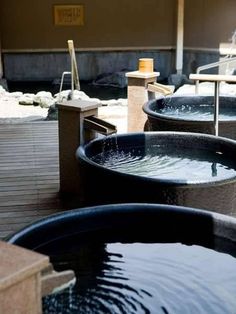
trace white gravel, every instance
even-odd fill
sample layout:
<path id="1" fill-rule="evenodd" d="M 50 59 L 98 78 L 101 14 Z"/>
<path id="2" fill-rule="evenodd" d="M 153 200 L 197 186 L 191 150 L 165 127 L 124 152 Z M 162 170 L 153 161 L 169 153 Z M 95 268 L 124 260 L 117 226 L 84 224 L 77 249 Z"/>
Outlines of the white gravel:
<path id="1" fill-rule="evenodd" d="M 39 92 L 37 95 L 29 94 L 24 94 L 21 92 L 16 92 L 10 93 L 5 90 L 1 85 L 0 88 L 0 123 L 18 123 L 34 121 L 43 120 L 47 117 L 48 112 L 48 108 L 42 108 L 39 106 L 29 105 L 21 105 L 18 103 L 24 99 L 30 98 L 36 99 L 38 94 L 43 92 Z M 103 105 L 98 109 L 98 114 L 103 118 L 112 123 L 117 120 L 118 124 L 121 124 L 121 121 L 127 113 L 127 99 L 97 100 L 99 102 Z M 80 91 L 76 91 L 75 98 L 77 97 L 80 99 L 91 99 L 84 92 Z M 70 91 L 63 91 L 61 96 L 66 98 Z M 55 102 L 55 98 L 58 97 L 58 94 L 53 98 Z M 33 103 L 33 100 L 30 102 Z"/>
<path id="2" fill-rule="evenodd" d="M 3 123 L 18 123 L 30 121 L 42 120 L 46 118 L 48 112 L 48 108 L 42 108 L 38 106 L 34 106 L 30 105 L 26 106 L 18 104 L 18 100 L 12 97 L 8 98 L 4 97 L 2 99 L 0 95 L 0 122 Z"/>
<path id="3" fill-rule="evenodd" d="M 3 123 L 14 123 L 39 120 L 45 119 L 47 115 L 48 109 L 46 108 L 41 108 L 40 106 L 26 105 L 19 105 L 19 100 L 24 96 L 22 92 L 16 92 L 10 93 L 5 90 L 1 85 L 0 88 L 0 122 Z"/>

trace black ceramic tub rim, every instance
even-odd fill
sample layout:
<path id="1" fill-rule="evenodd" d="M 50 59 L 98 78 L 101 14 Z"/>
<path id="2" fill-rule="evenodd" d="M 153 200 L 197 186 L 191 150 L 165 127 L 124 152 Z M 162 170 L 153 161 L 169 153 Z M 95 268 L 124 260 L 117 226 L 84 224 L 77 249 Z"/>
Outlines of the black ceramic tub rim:
<path id="1" fill-rule="evenodd" d="M 204 125 L 215 122 L 214 121 L 212 117 L 212 120 L 194 120 L 186 118 L 182 118 L 175 116 L 171 116 L 167 114 L 162 114 L 150 109 L 150 105 L 159 100 L 166 99 L 183 98 L 192 97 L 190 98 L 207 97 L 213 97 L 211 98 L 215 97 L 210 95 L 204 95 L 188 94 L 186 95 L 182 95 L 164 96 L 160 96 L 154 99 L 155 100 L 150 100 L 144 103 L 142 109 L 147 115 L 153 118 L 158 118 L 163 120 L 174 121 L 183 123 L 200 124 Z M 236 120 L 220 120 L 219 118 L 219 123 L 225 123 L 223 124 L 231 123 L 235 121 L 236 123 Z M 236 97 L 231 96 L 227 95 L 220 95 L 220 98 L 224 97 L 225 98 L 235 98 L 235 103 L 236 101 Z"/>
<path id="2" fill-rule="evenodd" d="M 86 155 L 86 149 L 87 149 L 97 143 L 108 141 L 108 143 L 111 139 L 122 138 L 146 136 L 161 136 L 182 137 L 197 138 L 203 140 L 208 140 L 221 143 L 224 145 L 233 146 L 236 150 L 236 141 L 223 137 L 200 133 L 183 132 L 169 131 L 153 131 L 149 132 L 137 132 L 130 133 L 114 134 L 101 138 L 97 138 L 84 145 L 80 145 L 76 151 L 76 158 L 80 161 L 107 172 L 111 174 L 118 175 L 125 178 L 137 178 L 141 182 L 155 182 L 167 187 L 176 186 L 182 186 L 185 188 L 190 188 L 214 186 L 218 186 L 230 183 L 236 181 L 236 175 L 223 179 L 207 181 L 203 182 L 193 181 L 195 182 L 189 181 L 187 182 L 183 180 L 158 178 L 154 178 L 136 175 L 137 174 L 129 174 L 121 172 L 108 168 L 93 161 Z"/>
<path id="3" fill-rule="evenodd" d="M 215 247 L 217 239 L 224 239 L 236 244 L 236 218 L 222 214 L 201 209 L 172 205 L 144 203 L 121 203 L 119 204 L 111 204 L 80 208 L 69 210 L 54 214 L 38 220 L 30 224 L 9 236 L 5 240 L 9 243 L 25 247 L 32 250 L 36 250 L 46 244 L 72 236 L 88 232 L 99 230 L 105 227 L 111 227 L 109 223 L 111 218 L 116 222 L 118 218 L 118 226 L 120 226 L 120 221 L 124 225 L 132 226 L 132 221 L 130 217 L 136 217 L 144 215 L 152 218 L 152 222 L 161 224 L 161 228 L 166 227 L 163 240 L 168 232 L 168 225 L 177 228 L 173 232 L 175 238 L 176 236 L 175 232 L 180 233 L 180 238 L 188 236 L 188 232 L 192 232 L 191 239 L 199 239 L 205 243 L 204 222 L 206 223 L 206 235 L 213 239 L 212 246 Z M 176 217 L 186 222 L 180 226 L 175 222 Z M 194 230 L 185 223 L 189 220 L 195 225 Z M 48 240 L 42 243 L 45 236 Z M 167 224 L 163 227 L 163 220 Z M 210 230 L 207 229 L 210 222 Z M 182 234 L 182 226 L 184 226 L 184 230 Z M 162 243 L 169 242 L 168 241 L 161 241 Z M 28 246 L 24 243 L 28 241 Z M 158 226 L 155 231 L 158 232 Z M 137 224 L 137 220 L 133 223 Z"/>

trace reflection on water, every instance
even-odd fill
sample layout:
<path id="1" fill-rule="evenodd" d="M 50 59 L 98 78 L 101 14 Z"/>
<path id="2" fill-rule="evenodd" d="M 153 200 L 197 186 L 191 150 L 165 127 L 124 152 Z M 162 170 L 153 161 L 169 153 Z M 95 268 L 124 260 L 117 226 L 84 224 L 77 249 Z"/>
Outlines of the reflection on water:
<path id="1" fill-rule="evenodd" d="M 176 180 L 190 183 L 193 182 L 203 182 L 227 179 L 236 176 L 236 164 L 226 156 L 220 152 L 216 152 L 205 149 L 184 148 L 172 147 L 165 147 L 158 145 L 147 148 L 144 153 L 141 149 L 135 148 L 128 151 L 120 151 L 116 149 L 103 152 L 91 158 L 95 162 L 102 165 L 107 168 L 129 174 L 142 176 L 150 178 L 172 180 Z"/>
<path id="2" fill-rule="evenodd" d="M 107 244 L 97 244 L 97 248 L 89 244 L 78 247 L 74 255 L 66 257 L 54 262 L 55 267 L 62 269 L 74 268 L 77 276 L 77 285 L 62 293 L 44 298 L 44 314 L 63 313 L 96 313 L 100 314 L 109 313 L 117 314 L 121 313 L 186 314 L 229 314 L 236 313 L 236 260 L 231 256 L 198 246 L 188 246 L 177 243 L 173 244 L 133 243 L 126 244 L 118 243 L 111 243 Z"/>

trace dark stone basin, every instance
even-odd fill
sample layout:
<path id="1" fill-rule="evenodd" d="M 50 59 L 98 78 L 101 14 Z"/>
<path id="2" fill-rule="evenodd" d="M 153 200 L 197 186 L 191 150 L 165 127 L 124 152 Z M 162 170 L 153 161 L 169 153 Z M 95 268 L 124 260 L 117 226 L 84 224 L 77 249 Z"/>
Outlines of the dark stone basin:
<path id="1" fill-rule="evenodd" d="M 128 241 L 140 240 L 160 242 L 160 243 L 181 242 L 189 245 L 195 244 L 210 248 L 223 252 L 231 252 L 232 255 L 236 256 L 236 219 L 228 216 L 203 210 L 170 205 L 131 203 L 129 204 L 111 204 L 77 209 L 71 210 L 48 216 L 29 225 L 10 236 L 7 240 L 10 243 L 24 247 L 50 256 L 73 250 L 73 246 L 76 245 L 77 240 L 82 238 L 88 240 L 92 238 L 96 235 L 104 240 L 121 241 L 124 239 Z"/>
<path id="2" fill-rule="evenodd" d="M 228 139 L 204 134 L 172 132 L 147 132 L 145 133 L 122 134 L 92 141 L 86 145 L 78 148 L 77 154 L 83 186 L 84 205 L 89 206 L 93 205 L 128 202 L 160 203 L 207 209 L 229 214 L 235 214 L 236 202 L 235 190 L 236 186 L 236 162 L 233 157 L 236 153 L 236 142 Z M 157 173 L 153 176 L 146 172 L 146 158 L 151 155 L 152 159 L 152 165 Z M 120 166 L 132 164 L 133 160 L 137 163 L 135 172 L 126 171 L 126 167 L 120 171 Z M 112 163 L 108 164 L 106 159 L 111 159 Z M 206 168 L 201 166 L 206 160 Z M 159 167 L 162 175 L 158 175 Z M 171 156 L 170 161 L 166 156 Z M 126 159 L 131 161 L 126 163 Z"/>
<path id="3" fill-rule="evenodd" d="M 73 210 L 53 215 L 29 225 L 9 238 L 8 242 L 48 255 L 56 270 L 73 268 L 78 277 L 78 285 L 67 291 L 55 294 L 44 299 L 43 305 L 44 313 L 93 313 L 96 306 L 96 313 L 113 313 L 113 309 L 118 306 L 116 313 L 167 313 L 186 314 L 197 308 L 196 313 L 210 313 L 232 313 L 235 303 L 234 293 L 229 289 L 234 283 L 234 273 L 227 272 L 235 265 L 236 247 L 236 222 L 235 218 L 198 209 L 152 204 L 114 204 Z M 141 260 L 136 257 L 129 269 L 129 261 L 125 256 L 115 254 L 113 245 L 117 243 L 129 246 L 138 243 L 143 244 L 142 251 L 138 251 Z M 156 258 L 151 265 L 145 249 L 150 245 L 158 244 L 156 254 L 163 246 L 167 248 L 167 256 L 160 260 Z M 204 265 L 196 266 L 196 262 L 200 249 L 213 249 L 214 266 L 207 264 L 207 254 L 203 256 Z M 222 280 L 220 294 L 218 285 L 208 288 L 208 278 L 211 274 L 211 269 L 221 267 L 216 273 L 216 281 L 225 276 L 227 280 Z M 182 251 L 183 247 L 188 250 L 197 249 L 194 254 L 194 258 L 182 261 Z M 169 243 L 172 249 L 176 244 L 178 249 L 173 261 L 169 257 Z M 131 270 L 141 263 L 144 267 L 130 276 Z M 196 271 L 201 273 L 204 278 L 196 276 L 188 278 L 188 274 Z M 168 270 L 166 274 L 158 272 L 161 267 Z M 182 296 L 189 295 L 189 291 L 194 291 L 190 299 Z M 220 263 L 223 257 L 231 264 Z M 230 299 L 227 298 L 227 291 L 231 291 Z M 180 279 L 180 269 L 184 279 Z M 113 247 L 112 252 L 109 252 L 109 246 Z M 227 270 L 220 271 L 222 266 Z M 153 285 L 156 289 L 153 294 Z M 143 262 L 148 263 L 147 268 Z M 182 291 L 179 297 L 179 289 Z M 131 257 L 134 252 L 130 251 Z M 158 285 L 160 279 L 162 284 Z"/>
<path id="4" fill-rule="evenodd" d="M 147 114 L 148 118 L 147 122 L 145 126 L 145 130 L 156 131 L 179 131 L 203 133 L 210 134 L 214 134 L 213 112 L 214 112 L 213 102 L 214 102 L 213 96 L 207 96 L 194 95 L 190 96 L 175 96 L 161 97 L 146 103 L 143 107 L 144 112 Z M 227 138 L 236 139 L 236 97 L 224 96 L 220 96 L 219 101 L 219 135 Z"/>

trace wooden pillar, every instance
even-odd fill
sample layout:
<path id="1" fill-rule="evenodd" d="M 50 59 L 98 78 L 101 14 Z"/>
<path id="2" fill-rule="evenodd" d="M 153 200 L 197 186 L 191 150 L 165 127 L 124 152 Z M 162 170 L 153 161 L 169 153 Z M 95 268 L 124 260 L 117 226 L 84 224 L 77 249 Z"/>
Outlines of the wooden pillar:
<path id="1" fill-rule="evenodd" d="M 149 83 L 155 82 L 157 77 L 159 76 L 159 72 L 146 72 L 135 71 L 126 73 L 128 80 L 128 119 L 127 118 L 128 124 L 128 132 L 142 132 L 144 129 L 144 125 L 147 119 L 147 115 L 143 112 L 142 107 L 148 99 L 148 92 L 147 88 Z"/>
<path id="2" fill-rule="evenodd" d="M 176 0 L 178 1 L 177 14 L 177 30 L 176 49 L 176 70 L 177 74 L 182 74 L 183 66 L 183 50 L 184 30 L 184 0 Z"/>

